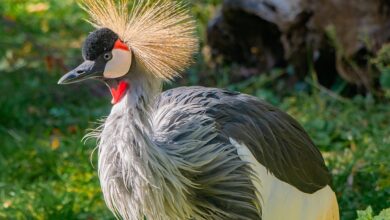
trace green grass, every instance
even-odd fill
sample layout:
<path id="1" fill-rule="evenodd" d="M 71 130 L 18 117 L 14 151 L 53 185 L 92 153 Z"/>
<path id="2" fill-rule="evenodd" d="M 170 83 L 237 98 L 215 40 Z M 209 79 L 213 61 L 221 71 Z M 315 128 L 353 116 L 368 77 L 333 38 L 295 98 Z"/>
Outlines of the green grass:
<path id="1" fill-rule="evenodd" d="M 87 88 L 63 88 L 56 85 L 56 77 L 33 71 L 25 71 L 21 72 L 2 73 L 0 77 L 2 92 L 0 99 L 1 110 L 0 129 L 1 150 L 0 155 L 0 220 L 9 218 L 22 219 L 107 219 L 112 218 L 111 214 L 107 211 L 102 200 L 97 175 L 89 160 L 93 148 L 92 144 L 84 145 L 80 141 L 90 122 L 106 114 L 108 110 L 108 105 L 104 105 L 105 99 L 91 95 Z"/>
<path id="2" fill-rule="evenodd" d="M 96 126 L 93 122 L 110 113 L 110 97 L 105 88 L 92 82 L 71 86 L 59 86 L 55 83 L 65 71 L 62 62 L 67 66 L 75 66 L 80 60 L 79 47 L 85 34 L 93 29 L 81 20 L 85 16 L 72 0 L 62 1 L 20 1 L 16 4 L 10 0 L 0 2 L 0 19 L 7 18 L 8 25 L 0 25 L 0 44 L 2 48 L 0 54 L 0 219 L 115 219 L 107 209 L 102 198 L 96 171 L 96 155 L 90 160 L 95 144 L 91 140 L 84 145 L 81 140 L 87 129 Z M 363 210 L 370 206 L 375 214 L 390 206 L 390 109 L 388 101 L 376 102 L 369 96 L 349 99 L 340 99 L 327 91 L 315 89 L 308 84 L 307 92 L 292 92 L 281 95 L 278 91 L 284 86 L 276 80 L 285 70 L 275 70 L 238 83 L 231 83 L 229 75 L 233 68 L 228 66 L 215 70 L 208 68 L 200 55 L 197 62 L 180 82 L 166 87 L 198 84 L 223 87 L 255 95 L 268 101 L 288 112 L 301 122 L 322 152 L 333 175 L 334 188 L 337 194 L 343 219 L 349 220 L 357 217 L 356 210 Z M 192 12 L 198 20 L 198 30 L 204 45 L 205 24 L 215 10 L 215 5 L 220 1 L 198 1 L 192 4 Z M 39 2 L 47 2 L 52 10 L 35 13 L 26 13 L 27 6 Z M 207 79 L 201 79 L 200 75 L 209 72 Z M 367 216 L 372 215 L 368 209 Z"/>
<path id="3" fill-rule="evenodd" d="M 90 83 L 69 87 L 63 87 L 56 85 L 57 76 L 50 76 L 46 72 L 22 71 L 18 70 L 14 72 L 0 74 L 0 85 L 2 89 L 0 100 L 1 111 L 0 140 L 1 138 L 0 168 L 0 218 L 33 219 L 111 219 L 112 215 L 107 210 L 102 199 L 96 171 L 92 164 L 96 164 L 96 158 L 90 164 L 90 157 L 95 143 L 89 142 L 85 145 L 80 142 L 87 129 L 95 126 L 92 122 L 109 113 L 109 95 L 97 95 L 96 91 L 105 90 Z M 337 192 L 343 219 L 355 219 L 357 209 L 364 209 L 370 204 L 376 213 L 390 205 L 390 179 L 389 175 L 390 121 L 389 109 L 387 104 L 374 103 L 360 97 L 343 103 L 321 92 L 316 95 L 309 95 L 305 93 L 295 93 L 285 97 L 279 97 L 266 88 L 269 83 L 265 80 L 271 75 L 264 75 L 258 79 L 230 85 L 231 89 L 235 89 L 262 97 L 290 113 L 302 123 L 321 150 L 334 177 L 334 188 Z"/>
<path id="4" fill-rule="evenodd" d="M 325 95 L 318 98 L 304 94 L 301 94 L 285 99 L 281 105 L 301 122 L 322 152 L 333 175 L 334 190 L 336 190 L 343 219 L 354 219 L 356 210 L 359 209 L 365 209 L 366 205 L 372 204 L 376 212 L 381 210 L 390 206 L 390 164 L 389 159 L 390 139 L 388 135 L 390 131 L 389 125 L 390 121 L 390 116 L 387 104 L 380 104 L 366 103 L 358 98 L 347 103 L 340 103 Z"/>

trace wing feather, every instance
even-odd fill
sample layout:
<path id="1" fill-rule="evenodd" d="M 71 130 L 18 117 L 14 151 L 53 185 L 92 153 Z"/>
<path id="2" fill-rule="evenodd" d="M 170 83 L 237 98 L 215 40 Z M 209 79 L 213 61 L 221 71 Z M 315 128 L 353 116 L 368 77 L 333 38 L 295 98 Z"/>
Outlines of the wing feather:
<path id="1" fill-rule="evenodd" d="M 303 128 L 297 121 L 287 114 L 273 106 L 257 99 L 251 96 L 219 89 L 200 87 L 182 87 L 175 89 L 166 91 L 161 96 L 156 105 L 160 105 L 176 103 L 178 105 L 193 103 L 203 108 L 203 112 L 214 119 L 221 138 L 219 139 L 227 141 L 232 138 L 245 144 L 255 157 L 257 161 L 265 167 L 279 179 L 295 187 L 301 191 L 307 193 L 313 193 L 331 183 L 331 177 L 326 167 L 320 151 L 316 148 L 313 142 Z"/>

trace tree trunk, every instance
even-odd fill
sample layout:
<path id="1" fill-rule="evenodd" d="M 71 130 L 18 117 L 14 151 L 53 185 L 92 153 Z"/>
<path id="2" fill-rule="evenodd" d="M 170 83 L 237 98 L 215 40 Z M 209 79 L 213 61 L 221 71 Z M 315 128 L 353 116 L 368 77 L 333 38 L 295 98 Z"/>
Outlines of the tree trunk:
<path id="1" fill-rule="evenodd" d="M 212 57 L 229 62 L 235 62 L 248 66 L 255 67 L 261 72 L 277 66 L 284 66 L 287 62 L 294 66 L 296 76 L 302 78 L 312 70 L 311 65 L 318 75 L 319 80 L 326 86 L 332 85 L 336 78 L 337 74 L 350 83 L 372 90 L 378 75 L 370 63 L 370 60 L 385 43 L 390 41 L 390 1 L 385 0 L 249 0 L 225 0 L 222 6 L 221 13 L 209 22 L 208 37 L 208 43 L 212 49 Z"/>

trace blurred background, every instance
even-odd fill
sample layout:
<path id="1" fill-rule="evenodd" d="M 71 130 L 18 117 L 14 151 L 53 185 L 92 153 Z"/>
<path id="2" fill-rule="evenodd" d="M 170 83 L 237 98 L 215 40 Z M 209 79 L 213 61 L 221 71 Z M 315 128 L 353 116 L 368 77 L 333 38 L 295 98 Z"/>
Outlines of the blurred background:
<path id="1" fill-rule="evenodd" d="M 195 57 L 195 63 L 174 83 L 166 85 L 166 89 L 184 85 L 199 85 L 226 88 L 254 95 L 275 105 L 292 115 L 303 125 L 320 149 L 333 176 L 333 186 L 338 198 L 342 219 L 374 219 L 390 219 L 390 192 L 390 4 L 388 0 L 321 0 L 317 1 L 299 0 L 189 0 L 189 7 L 198 24 L 197 30 L 200 40 L 200 51 Z M 111 98 L 105 86 L 90 82 L 69 86 L 60 86 L 56 84 L 60 76 L 82 61 L 80 47 L 85 36 L 94 29 L 85 21 L 87 17 L 74 0 L 0 0 L 0 219 L 115 219 L 106 208 L 101 194 L 96 169 L 96 154 L 92 154 L 95 146 L 94 141 L 80 142 L 88 129 L 96 127 L 96 121 L 109 114 Z"/>

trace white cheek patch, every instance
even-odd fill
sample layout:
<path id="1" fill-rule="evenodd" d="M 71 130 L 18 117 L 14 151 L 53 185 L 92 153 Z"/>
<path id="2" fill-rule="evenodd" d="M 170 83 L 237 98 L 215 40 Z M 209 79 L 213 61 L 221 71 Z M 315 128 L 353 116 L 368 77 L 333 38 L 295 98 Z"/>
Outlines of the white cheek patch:
<path id="1" fill-rule="evenodd" d="M 131 51 L 127 51 L 122 49 L 113 49 L 112 52 L 112 60 L 108 61 L 105 67 L 103 75 L 106 78 L 116 78 L 121 77 L 128 73 L 130 69 L 132 59 L 132 55 Z"/>

